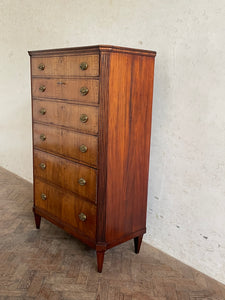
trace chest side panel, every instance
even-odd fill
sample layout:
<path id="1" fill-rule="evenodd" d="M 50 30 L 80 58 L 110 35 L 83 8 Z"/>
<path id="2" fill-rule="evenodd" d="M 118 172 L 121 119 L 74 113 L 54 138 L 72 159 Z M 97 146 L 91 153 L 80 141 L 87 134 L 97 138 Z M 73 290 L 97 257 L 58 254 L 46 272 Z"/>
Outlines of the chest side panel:
<path id="1" fill-rule="evenodd" d="M 109 89 L 108 110 L 108 139 L 107 162 L 107 180 L 106 215 L 106 241 L 110 244 L 131 234 L 141 230 L 145 230 L 146 222 L 147 194 L 148 181 L 149 159 L 151 124 L 152 100 L 153 88 L 154 58 L 142 55 L 136 55 L 116 53 L 112 53 L 110 57 Z"/>

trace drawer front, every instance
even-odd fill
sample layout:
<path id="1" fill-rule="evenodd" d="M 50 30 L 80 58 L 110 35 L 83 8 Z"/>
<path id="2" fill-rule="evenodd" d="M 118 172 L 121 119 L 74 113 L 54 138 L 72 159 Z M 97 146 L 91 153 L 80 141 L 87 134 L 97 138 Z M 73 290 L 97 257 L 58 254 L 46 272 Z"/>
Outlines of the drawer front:
<path id="1" fill-rule="evenodd" d="M 35 76 L 50 76 L 48 75 L 57 76 L 99 76 L 99 55 L 82 55 L 80 56 L 65 56 L 43 57 L 32 57 L 32 75 Z"/>
<path id="2" fill-rule="evenodd" d="M 62 79 L 32 78 L 32 93 L 33 97 L 47 98 L 62 99 L 74 101 L 78 101 L 84 103 L 98 103 L 99 84 L 99 80 L 95 79 Z"/>
<path id="3" fill-rule="evenodd" d="M 96 232 L 96 206 L 87 201 L 81 199 L 77 196 L 71 193 L 62 191 L 61 189 L 51 185 L 47 184 L 36 178 L 35 178 L 34 182 L 35 186 L 35 206 L 44 210 L 54 216 L 58 218 L 62 221 L 78 229 L 85 235 L 95 240 Z"/>
<path id="4" fill-rule="evenodd" d="M 48 101 L 33 100 L 33 120 L 63 126 L 70 127 L 76 130 L 92 134 L 98 134 L 98 107 L 79 105 L 73 104 Z"/>
<path id="5" fill-rule="evenodd" d="M 33 127 L 34 132 L 33 137 L 34 147 L 37 147 L 47 151 L 62 155 L 68 157 L 87 163 L 88 165 L 95 166 L 97 165 L 97 160 L 98 138 L 91 135 L 83 134 L 68 130 L 51 126 L 38 124 L 34 124 Z"/>
<path id="6" fill-rule="evenodd" d="M 42 152 L 43 151 L 34 150 L 34 172 L 35 176 L 40 177 L 62 187 L 71 191 L 94 202 L 95 202 L 96 198 L 96 171 L 95 169 L 71 162 L 65 159 L 53 156 L 53 155 Z"/>

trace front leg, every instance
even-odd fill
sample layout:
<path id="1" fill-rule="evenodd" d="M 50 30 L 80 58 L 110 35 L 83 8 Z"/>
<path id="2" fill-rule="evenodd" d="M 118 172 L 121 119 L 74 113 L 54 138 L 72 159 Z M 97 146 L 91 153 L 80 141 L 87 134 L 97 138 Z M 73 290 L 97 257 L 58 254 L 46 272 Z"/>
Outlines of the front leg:
<path id="1" fill-rule="evenodd" d="M 135 253 L 138 254 L 139 253 L 142 241 L 143 235 L 141 235 L 139 236 L 134 238 Z"/>
<path id="2" fill-rule="evenodd" d="M 103 266 L 104 258 L 105 251 L 96 251 L 97 257 L 98 272 L 101 273 L 102 271 Z"/>
<path id="3" fill-rule="evenodd" d="M 40 229 L 41 217 L 40 215 L 36 214 L 34 207 L 33 210 L 35 220 L 36 228 L 39 229 Z"/>

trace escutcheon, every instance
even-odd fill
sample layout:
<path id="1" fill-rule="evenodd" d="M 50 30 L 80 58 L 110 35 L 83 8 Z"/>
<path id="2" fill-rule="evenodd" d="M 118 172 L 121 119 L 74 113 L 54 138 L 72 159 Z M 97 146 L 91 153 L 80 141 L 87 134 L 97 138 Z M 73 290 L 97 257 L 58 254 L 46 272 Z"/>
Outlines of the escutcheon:
<path id="1" fill-rule="evenodd" d="M 87 152 L 87 148 L 88 150 L 87 146 L 86 146 L 82 144 L 80 147 L 80 151 L 83 153 Z"/>
<path id="2" fill-rule="evenodd" d="M 80 69 L 83 70 L 87 70 L 88 66 L 89 65 L 85 62 L 82 62 L 80 65 Z"/>
<path id="3" fill-rule="evenodd" d="M 84 222 L 84 220 L 85 222 L 87 218 L 85 214 L 84 213 L 80 213 L 79 215 L 79 219 Z"/>
<path id="4" fill-rule="evenodd" d="M 87 87 L 81 87 L 80 92 L 82 96 L 84 96 L 88 94 L 89 90 Z"/>

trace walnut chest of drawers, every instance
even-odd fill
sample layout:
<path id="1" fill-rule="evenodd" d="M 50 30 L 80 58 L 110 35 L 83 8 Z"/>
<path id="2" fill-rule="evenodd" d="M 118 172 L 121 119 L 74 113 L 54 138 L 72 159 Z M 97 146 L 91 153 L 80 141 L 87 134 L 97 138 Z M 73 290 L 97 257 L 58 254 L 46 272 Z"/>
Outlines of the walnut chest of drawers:
<path id="1" fill-rule="evenodd" d="M 143 234 L 146 232 L 146 215 L 152 104 L 154 65 L 156 52 L 111 46 L 91 46 L 75 48 L 35 51 L 30 51 L 31 62 L 33 127 L 34 211 L 36 227 L 40 228 L 41 217 L 45 218 L 96 250 L 98 271 L 102 271 L 105 250 L 134 238 L 135 252 L 139 252 Z"/>

